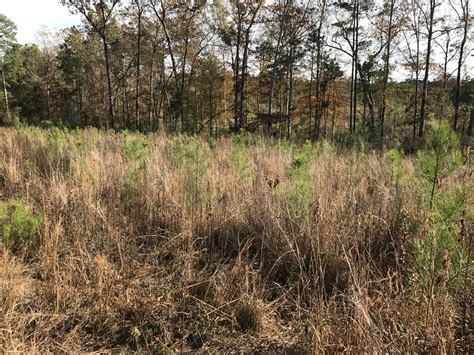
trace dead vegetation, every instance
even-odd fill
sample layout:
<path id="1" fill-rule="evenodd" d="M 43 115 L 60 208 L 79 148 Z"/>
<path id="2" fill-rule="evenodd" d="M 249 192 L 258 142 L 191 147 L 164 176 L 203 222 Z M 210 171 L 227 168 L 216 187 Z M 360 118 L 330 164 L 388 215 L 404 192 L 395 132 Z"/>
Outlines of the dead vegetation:
<path id="1" fill-rule="evenodd" d="M 473 330 L 472 311 L 472 273 L 464 271 L 462 285 L 449 290 L 451 261 L 441 263 L 441 270 L 431 276 L 433 280 L 443 277 L 442 286 L 434 281 L 424 288 L 418 268 L 422 268 L 414 250 L 415 241 L 430 233 L 430 217 L 418 182 L 414 158 L 403 157 L 396 173 L 392 161 L 377 153 L 338 152 L 329 145 L 296 147 L 242 139 L 224 139 L 207 143 L 200 138 L 129 135 L 88 130 L 69 132 L 28 129 L 1 129 L 0 134 L 0 202 L 20 201 L 41 218 L 36 241 L 14 251 L 4 247 L 0 256 L 0 348 L 5 351 L 98 351 L 107 350 L 174 351 L 240 351 L 309 352 L 332 351 L 382 352 L 409 351 L 472 352 Z M 472 224 L 469 220 L 470 196 L 466 205 L 459 242 L 468 256 L 467 265 L 472 265 Z M 451 179 L 446 184 L 466 184 L 467 191 L 472 191 L 472 181 Z M 463 165 L 455 174 L 465 174 L 470 165 Z"/>

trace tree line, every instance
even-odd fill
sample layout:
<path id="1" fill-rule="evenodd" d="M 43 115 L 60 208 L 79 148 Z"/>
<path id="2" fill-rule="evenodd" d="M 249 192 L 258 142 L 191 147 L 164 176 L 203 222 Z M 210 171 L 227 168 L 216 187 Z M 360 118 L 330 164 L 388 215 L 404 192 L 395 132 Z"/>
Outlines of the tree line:
<path id="1" fill-rule="evenodd" d="M 473 100 L 474 82 L 468 64 L 472 48 L 469 38 L 472 19 L 468 0 L 280 0 L 276 1 L 212 0 L 176 1 L 150 0 L 61 0 L 62 4 L 82 17 L 82 25 L 65 29 L 58 34 L 43 33 L 38 44 L 19 45 L 15 39 L 16 25 L 4 15 L 0 15 L 0 49 L 3 85 L 0 103 L 0 116 L 4 124 L 11 123 L 17 116 L 29 122 L 77 127 L 94 126 L 103 128 L 192 133 L 206 133 L 213 136 L 230 131 L 246 130 L 281 136 L 316 140 L 345 133 L 365 135 L 375 140 L 397 135 L 423 137 L 428 120 L 448 120 L 455 131 L 472 136 L 474 120 Z"/>

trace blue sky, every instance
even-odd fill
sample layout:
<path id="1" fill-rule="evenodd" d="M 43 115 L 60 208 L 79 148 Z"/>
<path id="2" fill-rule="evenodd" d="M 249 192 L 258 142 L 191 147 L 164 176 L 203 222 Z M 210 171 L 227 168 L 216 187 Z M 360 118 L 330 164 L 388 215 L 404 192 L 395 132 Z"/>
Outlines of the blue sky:
<path id="1" fill-rule="evenodd" d="M 36 42 L 36 33 L 44 26 L 50 29 L 61 29 L 70 26 L 80 24 L 80 17 L 77 15 L 72 15 L 66 7 L 61 5 L 59 0 L 0 0 L 0 13 L 3 13 L 17 25 L 17 40 L 23 44 L 32 42 Z"/>

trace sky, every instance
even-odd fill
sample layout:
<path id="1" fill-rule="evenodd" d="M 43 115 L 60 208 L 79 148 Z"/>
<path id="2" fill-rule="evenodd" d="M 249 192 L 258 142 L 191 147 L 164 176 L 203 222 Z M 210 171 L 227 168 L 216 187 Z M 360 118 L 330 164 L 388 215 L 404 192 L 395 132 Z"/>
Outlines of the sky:
<path id="1" fill-rule="evenodd" d="M 17 25 L 17 38 L 18 42 L 24 44 L 37 42 L 37 32 L 45 27 L 51 30 L 57 30 L 74 25 L 80 24 L 80 17 L 77 15 L 72 15 L 66 7 L 60 4 L 60 0 L 0 0 L 0 12 L 5 15 Z"/>
<path id="2" fill-rule="evenodd" d="M 23 44 L 30 43 L 42 44 L 42 40 L 38 36 L 38 31 L 45 30 L 53 31 L 80 24 L 81 20 L 79 15 L 72 15 L 66 7 L 60 4 L 60 0 L 0 0 L 0 12 L 5 15 L 17 25 L 17 41 Z M 467 58 L 466 66 L 467 72 L 473 75 L 474 71 L 474 53 Z M 397 80 L 404 76 L 399 68 L 390 76 Z M 439 53 L 435 53 L 437 48 L 434 48 L 435 51 L 434 56 L 440 63 Z M 455 65 L 454 61 L 451 65 Z"/>

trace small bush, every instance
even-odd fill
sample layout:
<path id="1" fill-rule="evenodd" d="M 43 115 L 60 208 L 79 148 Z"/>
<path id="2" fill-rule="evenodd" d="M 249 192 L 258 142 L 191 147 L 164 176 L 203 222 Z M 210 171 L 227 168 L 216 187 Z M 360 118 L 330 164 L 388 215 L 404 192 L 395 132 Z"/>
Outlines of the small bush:
<path id="1" fill-rule="evenodd" d="M 307 143 L 295 153 L 287 174 L 292 184 L 292 189 L 290 198 L 292 207 L 295 213 L 299 214 L 303 211 L 307 211 L 310 204 L 313 191 L 313 186 L 310 172 L 311 164 L 316 152 L 311 143 Z"/>
<path id="2" fill-rule="evenodd" d="M 247 302 L 243 302 L 238 306 L 236 310 L 235 317 L 241 331 L 246 332 L 255 332 L 260 330 L 262 325 L 262 312 L 257 302 L 253 301 L 249 301 Z"/>
<path id="3" fill-rule="evenodd" d="M 205 192 L 205 179 L 207 172 L 211 165 L 212 161 L 212 153 L 208 144 L 198 138 L 190 137 L 178 136 L 171 142 L 173 143 L 170 157 L 174 166 L 181 171 L 184 178 L 185 193 L 184 200 L 186 207 L 193 209 L 199 202 L 203 200 Z"/>
<path id="4" fill-rule="evenodd" d="M 39 125 L 42 129 L 51 129 L 53 127 L 53 123 L 51 121 L 47 120 L 42 120 Z"/>
<path id="5" fill-rule="evenodd" d="M 142 174 L 146 168 L 146 161 L 149 151 L 148 146 L 148 142 L 146 137 L 136 136 L 132 136 L 125 133 L 125 136 L 123 148 L 123 152 L 125 156 L 130 163 L 130 168 L 127 177 L 126 185 L 129 191 L 133 191 L 139 189 L 140 185 L 140 178 Z"/>
<path id="6" fill-rule="evenodd" d="M 28 206 L 19 201 L 1 202 L 0 205 L 0 230 L 1 234 L 0 247 L 2 249 L 8 249 L 14 252 L 31 245 L 35 242 L 38 235 L 39 228 L 41 221 L 41 217 L 32 213 L 28 207 Z"/>
<path id="7" fill-rule="evenodd" d="M 459 148 L 459 140 L 455 132 L 452 132 L 448 126 L 444 124 L 440 124 L 437 128 L 434 133 L 429 136 L 427 140 L 428 148 L 426 151 L 418 151 L 417 160 L 422 178 L 426 180 L 429 188 L 431 189 L 429 197 L 430 201 L 430 209 L 432 205 L 435 195 L 435 189 L 440 180 L 446 177 L 460 165 L 461 161 L 461 156 L 460 151 L 455 148 Z"/>
<path id="8" fill-rule="evenodd" d="M 255 169 L 251 162 L 251 156 L 249 150 L 242 144 L 234 144 L 231 148 L 228 157 L 228 159 L 232 168 L 238 175 L 240 182 L 243 183 L 251 181 L 255 174 Z"/>
<path id="9" fill-rule="evenodd" d="M 452 286 L 456 290 L 456 283 L 464 279 L 464 275 L 469 272 L 469 261 L 459 239 L 457 231 L 467 202 L 467 195 L 462 187 L 454 186 L 444 186 L 443 181 L 447 179 L 461 163 L 461 156 L 458 149 L 459 143 L 458 136 L 445 125 L 439 125 L 435 131 L 427 139 L 428 147 L 427 151 L 419 151 L 417 157 L 418 168 L 429 215 L 428 233 L 414 240 L 414 254 L 417 266 L 413 276 L 416 281 L 425 291 L 436 292 L 436 289 L 442 290 L 447 286 Z M 446 279 L 442 282 L 438 281 Z"/>

